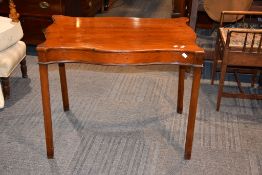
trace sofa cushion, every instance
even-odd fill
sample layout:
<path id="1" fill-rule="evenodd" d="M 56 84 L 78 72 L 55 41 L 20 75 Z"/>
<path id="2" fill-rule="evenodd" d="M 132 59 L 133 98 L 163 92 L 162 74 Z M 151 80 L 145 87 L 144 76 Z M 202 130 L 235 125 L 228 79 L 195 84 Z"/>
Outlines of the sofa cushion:
<path id="1" fill-rule="evenodd" d="M 3 17 L 0 16 L 0 51 L 4 50 L 14 44 L 18 41 L 23 37 L 23 33 L 22 28 L 20 22 L 12 22 L 11 18 Z"/>
<path id="2" fill-rule="evenodd" d="M 8 77 L 15 68 L 21 61 L 26 55 L 26 46 L 24 42 L 20 41 L 17 42 L 17 43 L 6 49 L 2 51 L 0 51 L 0 77 Z"/>

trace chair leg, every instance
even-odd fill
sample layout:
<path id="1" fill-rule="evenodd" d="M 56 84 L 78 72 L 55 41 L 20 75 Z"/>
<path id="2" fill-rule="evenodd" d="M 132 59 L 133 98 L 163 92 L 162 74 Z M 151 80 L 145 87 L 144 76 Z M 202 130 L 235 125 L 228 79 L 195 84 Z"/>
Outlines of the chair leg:
<path id="1" fill-rule="evenodd" d="M 215 84 L 214 83 L 214 80 L 216 75 L 217 63 L 217 59 L 215 58 L 213 62 L 211 73 L 211 85 Z"/>
<path id="2" fill-rule="evenodd" d="M 10 98 L 10 88 L 9 77 L 1 77 L 2 90 L 3 90 L 4 99 L 6 99 L 6 100 Z"/>
<path id="3" fill-rule="evenodd" d="M 20 63 L 22 75 L 23 78 L 28 78 L 27 71 L 26 59 L 24 58 Z"/>
<path id="4" fill-rule="evenodd" d="M 220 40 L 217 38 L 215 51 L 215 55 L 214 55 L 212 68 L 211 73 L 211 85 L 215 84 L 214 83 L 214 81 L 216 74 L 217 70 L 217 66 L 219 58 L 220 58 L 219 51 Z"/>
<path id="5" fill-rule="evenodd" d="M 221 102 L 222 93 L 223 93 L 224 82 L 227 66 L 227 65 L 222 63 L 221 71 L 220 76 L 219 86 L 218 90 L 217 103 L 216 110 L 219 111 Z"/>
<path id="6" fill-rule="evenodd" d="M 259 72 L 257 69 L 252 75 L 251 83 L 251 87 L 254 88 L 255 86 L 255 84 L 257 80 L 257 76 Z"/>
<path id="7" fill-rule="evenodd" d="M 240 93 L 244 93 L 244 91 L 242 87 L 238 73 L 238 70 L 235 70 L 234 73 L 235 80 L 236 82 Z"/>
<path id="8" fill-rule="evenodd" d="M 262 72 L 261 70 L 258 83 L 260 88 L 262 88 Z"/>

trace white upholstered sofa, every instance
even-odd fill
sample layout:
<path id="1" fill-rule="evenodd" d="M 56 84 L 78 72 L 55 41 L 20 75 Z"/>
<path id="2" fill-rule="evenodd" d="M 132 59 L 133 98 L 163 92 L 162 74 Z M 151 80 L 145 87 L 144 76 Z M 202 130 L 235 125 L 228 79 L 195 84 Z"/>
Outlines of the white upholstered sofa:
<path id="1" fill-rule="evenodd" d="M 25 58 L 26 56 L 26 46 L 24 42 L 19 40 L 23 37 L 23 33 L 21 25 L 18 19 L 19 15 L 16 11 L 15 6 L 12 0 L 10 0 L 10 13 L 9 18 L 0 16 L 0 85 L 0 107 L 1 109 L 4 105 L 4 99 L 8 99 L 10 95 L 10 87 L 9 78 L 14 69 L 20 64 L 21 64 L 22 77 L 26 78 L 27 76 L 27 70 Z"/>

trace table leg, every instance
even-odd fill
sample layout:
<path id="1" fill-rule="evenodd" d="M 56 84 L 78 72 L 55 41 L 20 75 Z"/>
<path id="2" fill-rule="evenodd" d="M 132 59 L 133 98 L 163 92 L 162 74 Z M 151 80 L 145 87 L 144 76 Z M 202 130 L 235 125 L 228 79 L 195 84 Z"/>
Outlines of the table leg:
<path id="1" fill-rule="evenodd" d="M 185 71 L 186 67 L 185 66 L 181 66 L 180 64 L 179 69 L 179 73 L 178 88 L 177 106 L 177 113 L 178 113 L 182 114 L 183 110 L 183 103 L 184 89 L 184 85 Z"/>
<path id="2" fill-rule="evenodd" d="M 47 157 L 49 158 L 53 158 L 54 156 L 53 138 L 52 123 L 51 113 L 50 100 L 49 86 L 48 73 L 48 65 L 41 65 L 40 63 L 39 67 L 40 77 L 41 86 L 42 98 L 42 104 L 44 117 L 44 121 L 45 133 L 46 141 Z"/>
<path id="3" fill-rule="evenodd" d="M 59 63 L 59 70 L 60 78 L 61 90 L 62 94 L 63 106 L 64 111 L 68 111 L 69 109 L 69 104 L 68 93 L 67 82 L 66 77 L 65 64 L 63 63 Z"/>
<path id="4" fill-rule="evenodd" d="M 192 83 L 191 96 L 189 109 L 189 113 L 188 120 L 186 137 L 185 148 L 185 159 L 189 160 L 191 157 L 192 146 L 194 134 L 195 120 L 196 116 L 198 99 L 199 91 L 200 84 L 201 72 L 202 67 L 195 67 L 194 70 L 193 81 Z"/>

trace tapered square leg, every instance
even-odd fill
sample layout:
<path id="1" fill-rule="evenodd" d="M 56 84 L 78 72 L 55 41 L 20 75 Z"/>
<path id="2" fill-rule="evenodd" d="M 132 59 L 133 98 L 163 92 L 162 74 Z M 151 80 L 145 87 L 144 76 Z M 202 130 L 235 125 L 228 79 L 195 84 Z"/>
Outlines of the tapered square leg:
<path id="1" fill-rule="evenodd" d="M 49 83 L 48 76 L 48 65 L 39 64 L 40 80 L 41 85 L 42 101 L 43 110 L 44 118 L 44 122 L 45 132 L 46 142 L 47 156 L 49 159 L 54 157 L 53 137 L 51 112 L 50 101 Z"/>
<path id="2" fill-rule="evenodd" d="M 183 105 L 184 89 L 184 85 L 185 71 L 186 67 L 184 66 L 179 66 L 179 73 L 178 88 L 177 106 L 177 113 L 178 113 L 182 114 L 183 110 Z"/>
<path id="3" fill-rule="evenodd" d="M 69 109 L 69 102 L 68 93 L 67 82 L 66 77 L 65 64 L 63 63 L 59 63 L 59 70 L 60 78 L 61 90 L 62 94 L 63 106 L 64 111 L 68 111 Z"/>
<path id="4" fill-rule="evenodd" d="M 193 80 L 192 85 L 190 102 L 189 111 L 188 121 L 187 128 L 186 136 L 185 149 L 185 153 L 184 155 L 187 160 L 191 159 L 192 146 L 193 142 L 194 132 L 195 122 L 197 109 L 199 90 L 200 85 L 201 71 L 202 67 L 195 67 L 194 70 Z"/>

